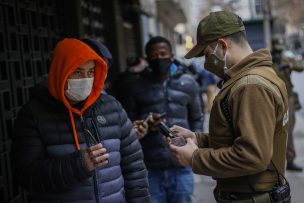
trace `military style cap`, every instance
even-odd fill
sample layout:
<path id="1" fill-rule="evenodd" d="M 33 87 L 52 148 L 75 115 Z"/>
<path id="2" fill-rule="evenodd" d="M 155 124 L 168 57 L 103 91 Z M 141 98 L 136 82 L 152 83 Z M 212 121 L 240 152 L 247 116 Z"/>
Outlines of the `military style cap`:
<path id="1" fill-rule="evenodd" d="M 208 16 L 201 20 L 198 26 L 197 31 L 197 43 L 185 56 L 186 59 L 189 59 L 195 57 L 203 56 L 203 51 L 209 43 L 214 41 L 219 38 L 233 34 L 245 30 L 245 28 L 241 18 L 237 15 L 231 12 L 225 11 L 219 11 L 217 12 L 211 12 Z"/>
<path id="2" fill-rule="evenodd" d="M 272 50 L 275 51 L 280 51 L 280 52 L 284 51 L 285 48 L 284 43 L 283 37 L 278 34 L 274 34 L 276 35 L 272 36 Z"/>

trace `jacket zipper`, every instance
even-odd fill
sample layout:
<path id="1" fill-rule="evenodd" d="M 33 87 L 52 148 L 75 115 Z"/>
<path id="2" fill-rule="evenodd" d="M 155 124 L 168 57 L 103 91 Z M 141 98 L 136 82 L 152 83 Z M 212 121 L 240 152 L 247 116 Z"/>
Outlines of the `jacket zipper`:
<path id="1" fill-rule="evenodd" d="M 95 169 L 93 177 L 94 191 L 96 202 L 97 203 L 101 202 L 99 200 L 98 188 L 97 183 L 97 176 L 96 171 Z M 83 122 L 85 122 L 83 116 L 80 116 L 81 121 L 83 129 L 84 130 L 85 123 Z M 85 137 L 84 135 L 87 146 L 90 146 L 89 141 L 86 135 Z"/>
<path id="2" fill-rule="evenodd" d="M 96 201 L 97 203 L 101 202 L 99 200 L 99 195 L 97 183 L 97 173 L 95 169 L 93 177 L 94 185 L 94 190 Z"/>
<path id="3" fill-rule="evenodd" d="M 101 143 L 100 135 L 101 136 L 100 134 L 99 134 L 94 120 L 92 116 L 92 118 L 91 123 L 93 127 L 95 134 L 95 136 L 98 142 Z"/>
<path id="4" fill-rule="evenodd" d="M 96 202 L 99 203 L 99 192 L 97 184 L 97 173 L 95 169 L 94 178 L 93 176 L 94 180 L 95 192 L 96 198 Z M 99 134 L 96 127 L 94 120 L 94 116 L 92 116 L 91 124 L 92 124 L 93 129 L 95 133 L 95 137 L 100 144 L 101 142 L 101 141 L 99 137 Z"/>
<path id="5" fill-rule="evenodd" d="M 165 103 L 165 110 L 168 114 L 168 85 L 170 81 L 168 81 L 170 80 L 166 81 L 164 85 L 164 89 Z M 162 113 L 161 111 L 160 113 Z"/>

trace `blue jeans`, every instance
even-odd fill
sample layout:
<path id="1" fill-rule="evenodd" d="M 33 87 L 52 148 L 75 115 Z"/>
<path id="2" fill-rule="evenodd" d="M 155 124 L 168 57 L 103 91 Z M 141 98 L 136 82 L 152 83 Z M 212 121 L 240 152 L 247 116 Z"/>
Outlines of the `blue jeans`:
<path id="1" fill-rule="evenodd" d="M 190 203 L 192 202 L 194 186 L 194 180 L 191 167 L 187 167 L 185 168 L 173 168 L 161 170 L 153 169 L 148 169 L 149 175 L 148 174 L 149 182 L 149 188 L 152 199 L 152 203 Z"/>

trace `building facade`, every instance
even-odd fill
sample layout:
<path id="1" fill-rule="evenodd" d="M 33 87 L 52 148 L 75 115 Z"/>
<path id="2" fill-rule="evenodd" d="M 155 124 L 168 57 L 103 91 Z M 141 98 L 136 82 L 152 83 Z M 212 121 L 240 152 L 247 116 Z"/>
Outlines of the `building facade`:
<path id="1" fill-rule="evenodd" d="M 90 38 L 103 42 L 113 54 L 114 62 L 108 74 L 108 82 L 112 81 L 118 73 L 124 70 L 126 66 L 126 58 L 136 56 L 144 56 L 143 48 L 145 43 L 151 36 L 164 35 L 172 40 L 176 34 L 173 29 L 178 21 L 185 22 L 180 2 L 169 0 L 158 1 L 150 0 L 146 1 L 134 0 L 51 0 L 0 0 L 0 162 L 0 202 L 26 202 L 25 193 L 13 183 L 13 177 L 11 166 L 10 152 L 14 121 L 20 109 L 29 99 L 29 91 L 31 87 L 47 79 L 51 58 L 51 52 L 58 41 L 65 37 Z M 166 21 L 167 5 L 175 9 L 169 15 L 174 21 Z M 143 2 L 150 2 L 156 12 L 148 12 Z M 155 27 L 151 26 L 153 20 Z"/>

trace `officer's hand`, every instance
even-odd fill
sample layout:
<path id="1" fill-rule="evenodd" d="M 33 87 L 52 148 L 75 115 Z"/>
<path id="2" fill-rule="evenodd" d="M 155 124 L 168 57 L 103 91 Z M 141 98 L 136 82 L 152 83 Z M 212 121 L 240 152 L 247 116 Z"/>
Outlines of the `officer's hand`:
<path id="1" fill-rule="evenodd" d="M 136 134 L 138 139 L 142 139 L 147 133 L 149 125 L 148 127 L 148 123 L 143 120 L 136 120 L 138 121 L 134 121 L 133 124 Z"/>
<path id="2" fill-rule="evenodd" d="M 194 141 L 190 138 L 187 138 L 187 144 L 181 147 L 176 146 L 172 144 L 170 144 L 170 148 L 172 152 L 176 157 L 179 162 L 182 166 L 190 166 L 191 164 L 191 160 L 193 152 L 199 147 L 193 142 Z"/>
<path id="3" fill-rule="evenodd" d="M 108 155 L 106 152 L 106 148 L 103 147 L 101 143 L 100 143 L 86 149 L 83 153 L 84 153 L 84 161 L 86 166 L 89 171 L 93 171 L 94 170 L 98 167 L 104 166 L 104 165 L 108 164 L 109 153 Z"/>
<path id="4" fill-rule="evenodd" d="M 176 135 L 179 136 L 183 137 L 184 139 L 191 138 L 193 142 L 197 145 L 197 141 L 195 133 L 185 128 L 175 125 L 174 125 L 169 129 L 174 132 L 175 132 Z"/>

